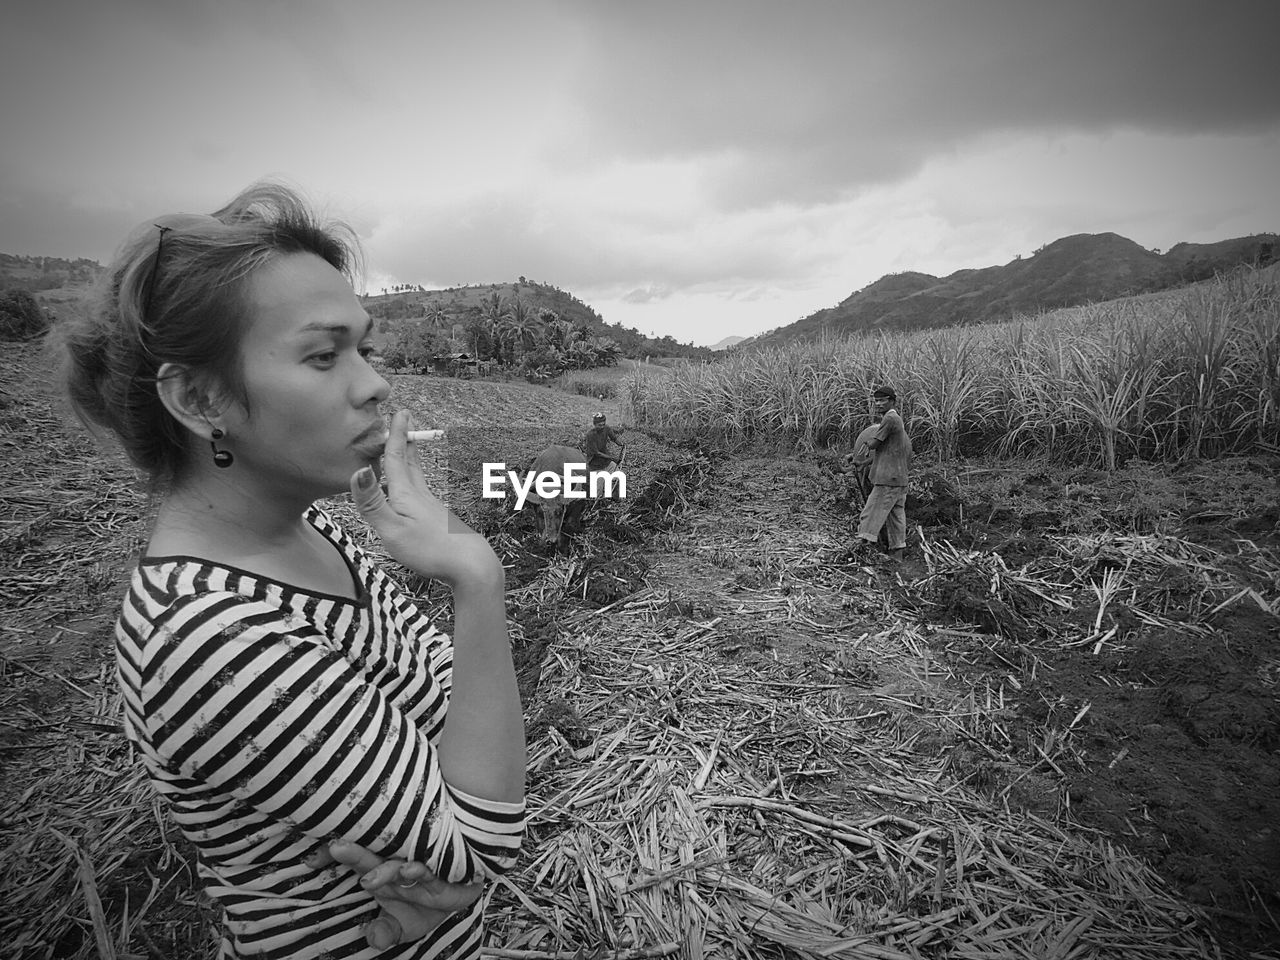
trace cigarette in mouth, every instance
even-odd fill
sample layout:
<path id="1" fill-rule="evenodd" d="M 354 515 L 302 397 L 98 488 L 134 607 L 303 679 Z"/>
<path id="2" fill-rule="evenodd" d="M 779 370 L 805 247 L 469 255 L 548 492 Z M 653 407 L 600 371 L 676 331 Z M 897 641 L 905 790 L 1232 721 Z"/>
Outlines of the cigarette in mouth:
<path id="1" fill-rule="evenodd" d="M 413 441 L 420 441 L 435 440 L 443 438 L 445 431 L 442 429 L 429 429 L 425 430 L 410 430 L 407 434 L 408 440 Z"/>

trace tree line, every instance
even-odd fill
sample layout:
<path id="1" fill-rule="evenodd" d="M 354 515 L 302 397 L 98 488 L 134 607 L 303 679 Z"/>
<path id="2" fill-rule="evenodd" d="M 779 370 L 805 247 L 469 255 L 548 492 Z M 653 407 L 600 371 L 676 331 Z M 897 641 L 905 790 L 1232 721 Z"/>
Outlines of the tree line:
<path id="1" fill-rule="evenodd" d="M 404 320 L 394 327 L 384 324 L 388 337 L 380 353 L 389 368 L 428 370 L 436 359 L 455 353 L 467 353 L 478 360 L 494 361 L 521 374 L 535 378 L 550 377 L 562 371 L 612 365 L 621 357 L 621 347 L 611 337 L 595 335 L 587 325 L 563 319 L 555 310 L 533 307 L 518 297 L 504 298 L 496 290 L 481 300 L 479 309 L 467 311 L 460 323 L 437 301 L 427 304 L 423 318 Z"/>

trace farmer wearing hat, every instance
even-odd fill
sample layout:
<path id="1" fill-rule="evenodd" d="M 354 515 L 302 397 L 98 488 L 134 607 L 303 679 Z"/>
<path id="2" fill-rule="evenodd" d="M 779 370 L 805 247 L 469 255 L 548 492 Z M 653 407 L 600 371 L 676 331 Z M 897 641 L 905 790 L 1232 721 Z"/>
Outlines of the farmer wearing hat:
<path id="1" fill-rule="evenodd" d="M 611 465 L 615 465 L 616 461 L 607 451 L 608 444 L 611 442 L 625 449 L 626 444 L 611 427 L 607 425 L 605 413 L 597 411 L 593 416 L 593 426 L 585 435 L 583 445 L 589 472 L 608 469 Z"/>
<path id="2" fill-rule="evenodd" d="M 882 528 L 886 535 L 888 556 L 896 560 L 901 558 L 906 542 L 905 504 L 907 495 L 909 462 L 912 450 L 903 420 L 895 408 L 896 394 L 891 387 L 879 387 L 872 393 L 872 405 L 880 420 L 879 429 L 866 441 L 871 457 L 869 476 L 871 487 L 860 514 L 855 551 L 866 552 L 876 543 Z"/>

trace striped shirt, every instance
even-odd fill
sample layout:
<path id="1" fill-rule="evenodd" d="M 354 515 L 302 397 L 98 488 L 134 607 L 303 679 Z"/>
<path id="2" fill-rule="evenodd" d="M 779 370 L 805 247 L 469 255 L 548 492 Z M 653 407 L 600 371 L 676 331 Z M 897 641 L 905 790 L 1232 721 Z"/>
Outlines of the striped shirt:
<path id="1" fill-rule="evenodd" d="M 509 869 L 518 855 L 524 828 L 524 804 L 487 800 L 464 793 L 443 780 L 435 750 L 443 729 L 452 681 L 452 641 L 430 624 L 413 603 L 327 515 L 312 507 L 306 517 L 343 555 L 361 595 L 355 600 L 310 592 L 242 570 L 184 556 L 143 558 L 134 574 L 116 626 L 118 675 L 123 692 L 126 733 L 135 742 L 154 787 L 197 852 L 199 874 L 224 913 L 223 958 L 458 958 L 479 956 L 482 896 L 469 909 L 453 914 L 425 939 L 383 952 L 368 948 L 361 927 L 379 912 L 375 899 L 360 887 L 358 872 L 339 863 L 316 871 L 303 859 L 328 840 L 345 837 L 385 857 L 419 860 L 448 882 L 463 882 Z"/>

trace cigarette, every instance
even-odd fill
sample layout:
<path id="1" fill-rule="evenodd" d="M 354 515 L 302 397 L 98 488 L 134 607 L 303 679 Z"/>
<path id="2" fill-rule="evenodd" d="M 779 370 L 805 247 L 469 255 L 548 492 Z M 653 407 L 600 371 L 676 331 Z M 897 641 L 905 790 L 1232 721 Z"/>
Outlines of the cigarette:
<path id="1" fill-rule="evenodd" d="M 409 441 L 420 441 L 435 440 L 443 438 L 445 431 L 442 429 L 429 429 L 425 430 L 412 430 L 408 431 L 407 436 Z"/>

